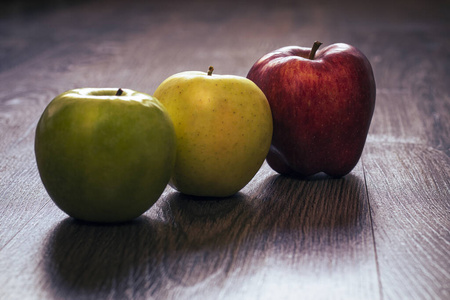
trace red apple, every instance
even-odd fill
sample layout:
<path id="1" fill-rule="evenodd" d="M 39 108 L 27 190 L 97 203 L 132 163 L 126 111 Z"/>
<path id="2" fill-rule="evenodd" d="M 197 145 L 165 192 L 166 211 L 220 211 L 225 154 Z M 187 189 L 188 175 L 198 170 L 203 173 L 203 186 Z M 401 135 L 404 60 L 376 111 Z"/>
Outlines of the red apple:
<path id="1" fill-rule="evenodd" d="M 267 54 L 258 60 L 249 71 L 247 78 L 255 82 L 265 94 L 271 107 L 273 118 L 273 138 L 267 161 L 274 170 L 281 174 L 306 177 L 322 172 L 334 177 L 340 177 L 349 173 L 356 165 L 362 154 L 375 106 L 376 87 L 371 65 L 363 53 L 354 47 L 342 43 L 330 45 L 319 50 L 321 43 L 315 42 L 312 48 L 294 46 L 284 47 Z"/>

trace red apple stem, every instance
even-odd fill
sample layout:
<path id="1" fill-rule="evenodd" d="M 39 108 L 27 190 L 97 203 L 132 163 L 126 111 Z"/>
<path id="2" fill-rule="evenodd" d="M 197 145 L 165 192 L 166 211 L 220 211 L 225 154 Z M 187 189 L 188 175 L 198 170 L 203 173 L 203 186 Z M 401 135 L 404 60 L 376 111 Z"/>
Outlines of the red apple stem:
<path id="1" fill-rule="evenodd" d="M 119 88 L 116 93 L 115 95 L 117 96 L 121 96 L 123 94 L 123 90 L 120 88 Z"/>
<path id="2" fill-rule="evenodd" d="M 209 66 L 209 68 L 207 74 L 208 76 L 212 76 L 212 74 L 214 70 L 213 66 Z"/>
<path id="3" fill-rule="evenodd" d="M 317 51 L 322 44 L 321 42 L 317 41 L 315 41 L 312 47 L 309 55 L 309 59 L 312 60 L 315 58 L 315 55 Z"/>

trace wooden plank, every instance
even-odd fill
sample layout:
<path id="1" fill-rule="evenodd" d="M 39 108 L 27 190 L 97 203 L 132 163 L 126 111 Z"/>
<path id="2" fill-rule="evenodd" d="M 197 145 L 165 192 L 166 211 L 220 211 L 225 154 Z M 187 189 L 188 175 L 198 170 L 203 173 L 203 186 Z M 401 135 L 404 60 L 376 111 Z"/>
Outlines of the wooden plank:
<path id="1" fill-rule="evenodd" d="M 411 18 L 412 14 L 400 14 L 399 18 L 370 28 L 374 39 L 366 41 L 372 46 L 367 48 L 368 55 L 373 58 L 373 64 L 377 82 L 377 104 L 363 160 L 369 196 L 382 293 L 383 299 L 446 299 L 450 297 L 449 257 L 450 253 L 449 189 L 450 171 L 449 161 L 450 147 L 450 95 L 447 83 L 449 65 L 438 61 L 436 57 L 449 57 L 445 49 L 449 46 L 448 33 L 448 19 L 443 18 L 444 6 L 435 2 L 428 10 L 419 13 L 423 4 L 418 2 L 409 8 L 418 18 Z"/>
<path id="2" fill-rule="evenodd" d="M 48 200 L 38 192 L 42 187 L 37 171 L 34 154 L 34 134 L 38 116 L 41 110 L 43 99 L 49 96 L 49 91 L 30 88 L 28 93 L 24 91 L 19 92 L 20 87 L 8 87 L 9 85 L 14 86 L 14 80 L 10 78 L 0 82 L 0 89 L 8 90 L 8 93 L 0 95 L 0 200 L 0 229 L 0 249 L 2 249 L 42 207 Z"/>
<path id="3" fill-rule="evenodd" d="M 379 291 L 368 205 L 361 167 L 344 179 L 319 179 L 308 181 L 301 181 L 277 175 L 265 164 L 257 177 L 237 196 L 219 201 L 210 201 L 184 196 L 170 189 L 145 216 L 134 222 L 115 226 L 92 226 L 68 219 L 52 204 L 45 205 L 0 252 L 0 268 L 9 272 L 0 274 L 1 295 L 14 294 L 28 299 L 49 298 L 76 299 L 80 297 L 93 298 L 135 298 L 141 296 L 173 299 L 211 298 L 224 299 L 246 298 L 251 299 L 296 299 L 300 296 L 304 299 L 378 299 Z"/>
<path id="4" fill-rule="evenodd" d="M 369 142 L 406 143 L 428 145 L 450 156 L 450 94 L 448 86 L 444 86 L 442 78 L 448 77 L 444 67 L 437 68 L 436 64 L 431 64 L 421 69 L 419 74 L 419 70 L 408 70 L 403 63 L 394 63 L 396 71 L 391 71 L 385 80 L 398 81 L 404 88 L 394 88 L 382 82 L 378 83 L 376 107 L 368 139 Z M 402 71 L 407 73 L 411 72 L 417 76 L 408 78 Z M 381 69 L 388 69 L 385 64 Z M 430 81 L 438 83 L 430 85 Z"/>
<path id="5" fill-rule="evenodd" d="M 384 299 L 448 299 L 450 294 L 450 221 L 449 217 L 450 207 L 450 158 L 440 151 L 421 145 L 410 144 L 370 143 L 366 149 L 363 160 L 367 183 L 381 283 Z"/>

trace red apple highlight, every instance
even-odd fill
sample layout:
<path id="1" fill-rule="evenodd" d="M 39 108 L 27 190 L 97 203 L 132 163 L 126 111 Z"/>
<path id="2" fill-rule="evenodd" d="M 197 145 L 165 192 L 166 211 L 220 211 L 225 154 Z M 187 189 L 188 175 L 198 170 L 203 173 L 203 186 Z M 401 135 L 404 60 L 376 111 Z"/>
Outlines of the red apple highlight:
<path id="1" fill-rule="evenodd" d="M 363 53 L 354 47 L 342 43 L 330 45 L 319 50 L 321 43 L 315 42 L 312 48 L 293 46 L 284 47 L 267 54 L 258 60 L 252 67 L 247 75 L 265 94 L 271 107 L 273 119 L 273 138 L 267 161 L 274 170 L 281 174 L 302 177 L 306 177 L 322 172 L 334 177 L 340 177 L 349 173 L 356 165 L 362 154 L 375 106 L 376 88 L 373 72 L 370 63 Z"/>

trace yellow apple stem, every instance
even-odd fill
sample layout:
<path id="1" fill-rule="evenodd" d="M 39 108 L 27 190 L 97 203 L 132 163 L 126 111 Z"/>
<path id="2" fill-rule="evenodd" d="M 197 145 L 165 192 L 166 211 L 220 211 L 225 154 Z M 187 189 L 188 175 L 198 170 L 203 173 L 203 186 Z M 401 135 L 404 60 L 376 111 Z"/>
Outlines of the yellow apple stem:
<path id="1" fill-rule="evenodd" d="M 208 70 L 208 71 L 207 75 L 210 76 L 212 76 L 212 74 L 214 70 L 213 66 L 210 66 Z"/>
<path id="2" fill-rule="evenodd" d="M 121 96 L 123 94 L 123 90 L 120 88 L 119 88 L 116 93 L 115 95 L 117 96 Z"/>
<path id="3" fill-rule="evenodd" d="M 309 57 L 310 60 L 313 60 L 315 56 L 316 52 L 322 44 L 321 42 L 317 41 L 315 41 L 310 52 Z"/>

